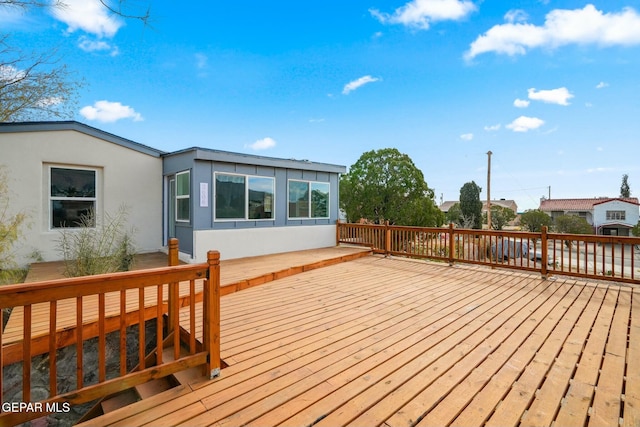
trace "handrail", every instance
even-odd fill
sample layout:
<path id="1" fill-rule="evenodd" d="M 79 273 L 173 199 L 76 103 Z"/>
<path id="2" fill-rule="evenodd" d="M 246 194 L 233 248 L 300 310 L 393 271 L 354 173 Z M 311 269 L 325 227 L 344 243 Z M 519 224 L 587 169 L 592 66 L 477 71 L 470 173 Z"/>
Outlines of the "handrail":
<path id="1" fill-rule="evenodd" d="M 219 345 L 220 311 L 220 265 L 218 251 L 209 251 L 206 263 L 195 265 L 183 265 L 24 284 L 0 286 L 0 309 L 21 308 L 23 312 L 22 340 L 16 344 L 22 349 L 22 404 L 32 403 L 31 382 L 32 339 L 37 332 L 35 320 L 49 324 L 39 330 L 48 335 L 50 387 L 49 398 L 33 404 L 27 411 L 4 412 L 0 414 L 0 425 L 13 425 L 37 418 L 55 410 L 57 404 L 80 404 L 190 367 L 203 365 L 209 378 L 219 375 L 221 366 Z M 65 390 L 58 390 L 60 382 L 56 370 L 59 330 L 58 314 L 63 311 L 75 313 L 75 334 L 77 370 L 75 389 L 67 380 Z M 185 300 L 190 304 L 188 334 L 195 336 L 195 305 L 198 300 L 203 300 L 202 328 L 203 332 L 202 346 L 196 346 L 192 339 L 187 354 L 180 355 L 180 326 L 177 322 L 179 316 L 173 316 L 176 322 L 163 333 L 164 316 L 167 312 L 178 313 Z M 77 345 L 97 335 L 98 369 L 98 384 L 84 384 L 83 345 Z M 114 330 L 120 331 L 120 352 L 119 371 L 116 378 L 107 379 L 106 362 L 106 334 Z M 138 323 L 138 371 L 126 373 L 126 328 Z M 156 321 L 156 362 L 154 366 L 145 366 L 145 325 L 149 312 Z M 173 361 L 163 361 L 161 349 L 172 343 L 178 343 Z M 89 323 L 97 324 L 97 333 L 86 335 L 86 319 L 89 315 L 98 316 Z M 4 375 L 0 374 L 0 402 L 3 402 Z M 3 361 L 4 347 L 0 333 L 0 366 L 4 366 Z M 196 281 L 202 281 L 202 296 L 196 296 Z M 181 287 L 186 289 L 187 297 L 179 298 Z M 108 319 L 117 319 L 117 328 Z"/>
<path id="2" fill-rule="evenodd" d="M 541 232 L 502 231 L 466 229 L 458 229 L 451 224 L 447 227 L 413 227 L 384 224 L 353 224 L 338 221 L 336 233 L 337 242 L 368 246 L 376 253 L 444 261 L 451 265 L 455 263 L 466 263 L 528 271 L 538 272 L 544 277 L 551 275 L 565 275 L 611 281 L 640 284 L 640 238 L 634 237 L 549 233 L 545 226 Z"/>

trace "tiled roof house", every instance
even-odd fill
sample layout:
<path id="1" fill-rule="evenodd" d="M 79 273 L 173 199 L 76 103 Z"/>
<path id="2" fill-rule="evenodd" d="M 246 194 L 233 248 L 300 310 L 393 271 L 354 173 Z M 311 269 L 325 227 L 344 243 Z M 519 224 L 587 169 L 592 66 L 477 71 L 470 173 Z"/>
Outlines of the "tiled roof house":
<path id="1" fill-rule="evenodd" d="M 601 197 L 597 198 L 549 199 L 542 199 L 540 205 L 540 210 L 550 215 L 553 220 L 562 215 L 576 215 L 583 218 L 594 227 L 595 232 L 598 234 L 628 236 L 630 233 L 630 229 L 638 223 L 640 210 L 638 198 L 616 198 Z"/>

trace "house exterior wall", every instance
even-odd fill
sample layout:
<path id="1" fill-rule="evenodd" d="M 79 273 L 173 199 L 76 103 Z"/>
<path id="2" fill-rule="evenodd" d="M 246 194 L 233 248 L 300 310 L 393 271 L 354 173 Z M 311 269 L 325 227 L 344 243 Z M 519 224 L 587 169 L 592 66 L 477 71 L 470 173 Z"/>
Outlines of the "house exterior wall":
<path id="1" fill-rule="evenodd" d="M 96 171 L 96 214 L 99 221 L 107 214 L 115 214 L 121 206 L 126 206 L 128 213 L 128 225 L 135 229 L 134 239 L 138 251 L 153 251 L 162 247 L 162 161 L 159 156 L 138 151 L 86 133 L 68 129 L 64 130 L 50 130 L 7 132 L 0 133 L 0 165 L 4 165 L 9 180 L 11 212 L 26 212 L 29 228 L 23 230 L 24 239 L 14 247 L 17 262 L 22 266 L 32 262 L 34 250 L 46 261 L 60 260 L 62 256 L 58 249 L 58 242 L 61 236 L 60 229 L 52 229 L 50 219 L 50 167 L 91 169 Z"/>
<path id="2" fill-rule="evenodd" d="M 213 159 L 204 159 L 197 149 L 164 156 L 165 183 L 181 171 L 190 171 L 191 198 L 190 203 L 191 215 L 189 223 L 176 223 L 176 236 L 180 241 L 180 249 L 185 260 L 191 257 L 191 262 L 206 262 L 206 251 L 214 249 L 220 251 L 222 259 L 324 247 L 335 245 L 335 224 L 339 216 L 338 196 L 339 172 L 331 170 L 314 170 L 308 166 L 309 162 L 262 158 L 256 159 L 244 156 L 221 155 L 224 161 Z M 253 220 L 233 220 L 216 218 L 216 189 L 215 177 L 217 173 L 273 178 L 275 186 L 273 218 Z M 288 184 L 290 180 L 329 183 L 329 218 L 288 218 Z M 200 194 L 203 188 L 207 194 Z M 259 164 L 251 164 L 254 159 Z M 327 169 L 336 169 L 333 165 Z"/>
<path id="3" fill-rule="evenodd" d="M 594 208 L 593 216 L 594 220 L 593 224 L 599 234 L 603 234 L 600 230 L 608 226 L 615 229 L 627 229 L 636 225 L 640 218 L 640 210 L 638 205 L 620 200 L 613 200 L 608 202 L 596 204 Z M 612 220 L 607 218 L 607 212 L 610 211 L 625 212 L 625 220 L 619 219 Z M 628 235 L 628 232 L 618 232 L 618 235 Z"/>
<path id="4" fill-rule="evenodd" d="M 335 246 L 336 242 L 336 223 L 332 225 L 321 225 L 286 227 L 279 227 L 244 229 L 227 229 L 195 230 L 194 235 L 194 249 L 193 262 L 206 262 L 207 250 L 220 250 L 221 259 L 230 259 L 253 256 Z"/>

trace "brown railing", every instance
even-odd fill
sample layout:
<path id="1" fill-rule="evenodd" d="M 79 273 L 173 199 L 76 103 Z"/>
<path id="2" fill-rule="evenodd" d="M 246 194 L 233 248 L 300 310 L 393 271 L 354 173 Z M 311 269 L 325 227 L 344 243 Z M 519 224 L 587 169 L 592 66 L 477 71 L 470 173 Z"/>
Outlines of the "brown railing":
<path id="1" fill-rule="evenodd" d="M 579 235 L 547 232 L 546 226 L 541 233 L 460 229 L 450 226 L 446 228 L 412 227 L 385 225 L 355 224 L 339 222 L 337 226 L 337 242 L 368 246 L 377 253 L 445 261 L 451 264 L 458 262 L 539 272 L 543 275 L 565 275 L 640 284 L 640 238 L 611 236 Z"/>
<path id="2" fill-rule="evenodd" d="M 221 366 L 219 345 L 220 311 L 220 276 L 219 255 L 218 251 L 209 251 L 207 263 L 195 265 L 177 265 L 153 269 L 4 286 L 0 286 L 0 309 L 12 308 L 12 316 L 22 315 L 21 337 L 10 342 L 4 342 L 0 333 L 0 366 L 22 362 L 22 395 L 15 407 L 4 405 L 0 418 L 0 425 L 13 425 L 43 416 L 65 405 L 81 404 L 195 366 L 204 366 L 206 375 L 212 378 L 219 375 Z M 48 353 L 49 397 L 36 403 L 33 398 L 31 380 L 33 356 Z M 86 340 L 97 337 L 97 383 L 84 384 L 83 348 Z M 59 349 L 74 344 L 76 349 L 76 379 L 60 378 L 57 374 L 57 354 Z M 174 347 L 173 360 L 163 360 L 163 351 L 156 351 L 152 364 L 145 350 L 145 325 L 149 319 L 156 319 L 155 349 Z M 107 372 L 106 338 L 109 332 L 119 332 L 119 372 Z M 127 368 L 127 327 L 138 325 L 137 367 L 130 373 Z M 202 338 L 201 343 L 196 342 L 196 304 L 202 300 Z M 170 244 L 169 264 L 177 264 L 177 240 Z M 0 375 L 0 402 L 3 402 L 4 373 Z M 187 337 L 188 351 L 181 353 L 181 338 Z"/>

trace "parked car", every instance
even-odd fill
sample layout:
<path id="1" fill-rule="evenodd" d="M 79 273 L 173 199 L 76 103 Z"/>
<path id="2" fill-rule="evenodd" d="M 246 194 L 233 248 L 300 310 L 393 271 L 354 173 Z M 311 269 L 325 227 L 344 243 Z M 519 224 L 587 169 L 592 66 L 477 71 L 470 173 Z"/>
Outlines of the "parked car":
<path id="1" fill-rule="evenodd" d="M 499 240 L 491 246 L 491 254 L 494 259 L 502 260 L 506 260 L 510 258 L 519 258 L 527 256 L 529 252 L 529 247 L 528 242 L 512 239 L 506 239 L 502 240 Z"/>

